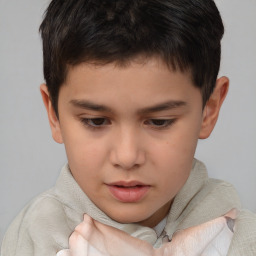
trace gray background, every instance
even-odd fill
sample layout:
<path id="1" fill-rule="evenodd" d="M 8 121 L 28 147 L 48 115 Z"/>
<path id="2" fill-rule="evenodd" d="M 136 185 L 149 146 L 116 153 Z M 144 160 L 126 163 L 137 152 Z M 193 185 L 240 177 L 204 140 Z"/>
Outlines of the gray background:
<path id="1" fill-rule="evenodd" d="M 30 199 L 53 185 L 61 168 L 66 161 L 64 147 L 52 141 L 47 119 L 39 91 L 39 85 L 43 82 L 42 69 L 42 55 L 41 44 L 38 29 L 43 13 L 49 2 L 48 0 L 0 0 L 0 84 L 1 88 L 0 99 L 0 204 L 0 243 L 7 227 L 12 220 Z M 235 185 L 241 198 L 244 207 L 256 212 L 256 99 L 256 7 L 256 0 L 217 0 L 216 2 L 222 15 L 226 29 L 226 33 L 223 40 L 223 54 L 220 75 L 227 75 L 231 81 L 229 94 L 225 102 L 216 127 L 212 135 L 208 140 L 200 141 L 196 155 L 200 159 L 204 161 L 208 167 L 210 176 L 226 180 Z"/>

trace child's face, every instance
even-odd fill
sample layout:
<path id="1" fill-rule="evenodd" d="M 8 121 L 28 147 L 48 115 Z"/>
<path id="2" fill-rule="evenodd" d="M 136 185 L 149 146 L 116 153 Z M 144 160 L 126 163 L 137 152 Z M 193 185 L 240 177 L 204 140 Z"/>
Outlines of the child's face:
<path id="1" fill-rule="evenodd" d="M 95 204 L 111 218 L 122 223 L 138 222 L 147 226 L 154 226 L 166 215 L 175 196 L 187 180 L 191 169 L 195 150 L 200 133 L 203 117 L 201 91 L 193 85 L 189 74 L 170 71 L 160 60 L 152 59 L 143 64 L 134 62 L 126 67 L 118 67 L 113 64 L 102 66 L 97 66 L 86 64 L 81 64 L 69 70 L 66 82 L 60 89 L 58 106 L 59 110 L 59 118 L 52 127 L 53 131 L 53 136 L 57 142 L 64 142 L 71 171 L 75 179 L 82 189 Z"/>

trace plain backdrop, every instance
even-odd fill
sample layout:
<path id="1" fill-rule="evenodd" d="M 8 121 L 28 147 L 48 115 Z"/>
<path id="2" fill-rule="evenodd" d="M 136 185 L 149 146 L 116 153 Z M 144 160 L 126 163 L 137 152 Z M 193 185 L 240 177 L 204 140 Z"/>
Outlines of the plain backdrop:
<path id="1" fill-rule="evenodd" d="M 49 0 L 0 0 L 0 139 L 0 243 L 8 225 L 29 200 L 41 192 L 53 186 L 61 168 L 66 162 L 64 147 L 53 142 L 48 124 L 46 113 L 39 92 L 39 85 L 43 82 L 41 42 L 38 29 Z M 256 83 L 256 0 L 215 0 L 222 15 L 226 31 L 223 41 L 221 70 L 219 74 L 229 76 L 231 82 L 228 96 L 224 104 L 216 127 L 211 137 L 207 140 L 199 141 L 196 157 L 203 161 L 207 166 L 211 177 L 227 180 L 234 185 L 237 189 L 244 207 L 256 212 Z"/>

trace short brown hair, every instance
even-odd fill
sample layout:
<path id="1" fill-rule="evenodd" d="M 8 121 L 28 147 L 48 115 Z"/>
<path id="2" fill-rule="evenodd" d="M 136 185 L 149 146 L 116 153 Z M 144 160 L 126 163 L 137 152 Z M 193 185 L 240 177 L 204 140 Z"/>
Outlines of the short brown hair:
<path id="1" fill-rule="evenodd" d="M 92 0 L 53 0 L 46 11 L 45 16 L 40 28 L 43 44 L 44 68 L 44 75 L 55 111 L 58 113 L 57 105 L 60 86 L 65 82 L 68 66 L 73 66 L 85 62 L 93 62 L 102 64 L 113 63 L 121 64 L 126 63 L 139 55 L 147 57 L 158 56 L 169 66 L 176 70 L 191 71 L 193 83 L 201 89 L 204 104 L 206 103 L 214 88 L 220 65 L 221 47 L 220 42 L 224 32 L 223 24 L 218 10 L 213 0 Z"/>

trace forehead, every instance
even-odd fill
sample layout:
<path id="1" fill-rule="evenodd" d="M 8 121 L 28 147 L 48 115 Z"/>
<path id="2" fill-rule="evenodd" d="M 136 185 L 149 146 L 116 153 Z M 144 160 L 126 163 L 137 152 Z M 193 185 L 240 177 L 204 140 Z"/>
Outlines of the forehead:
<path id="1" fill-rule="evenodd" d="M 113 62 L 104 64 L 96 61 L 87 63 L 88 62 L 81 63 L 77 65 L 67 67 L 67 73 L 64 85 L 65 84 L 73 84 L 79 81 L 80 77 L 82 79 L 91 78 L 91 75 L 101 74 L 101 76 L 96 76 L 94 80 L 106 79 L 107 75 L 111 75 L 108 78 L 118 79 L 119 76 L 122 81 L 126 77 L 140 75 L 135 78 L 138 79 L 142 78 L 146 81 L 153 77 L 157 78 L 161 77 L 166 78 L 167 76 L 171 77 L 176 75 L 183 76 L 183 78 L 187 80 L 188 83 L 193 84 L 192 74 L 190 70 L 181 71 L 179 68 L 175 68 L 165 63 L 161 58 L 157 56 L 153 57 L 148 57 L 141 56 L 122 62 Z"/>
<path id="2" fill-rule="evenodd" d="M 191 96 L 191 91 L 200 91 L 193 84 L 190 72 L 182 72 L 178 70 L 174 71 L 158 58 L 152 58 L 148 59 L 140 59 L 132 61 L 130 63 L 121 66 L 115 63 L 112 63 L 104 65 L 83 63 L 69 68 L 66 80 L 60 91 L 60 96 L 64 90 L 67 97 L 71 100 L 89 100 L 93 99 L 97 103 L 111 104 L 120 101 L 124 103 L 134 104 L 141 107 L 145 104 L 150 105 L 150 103 L 154 105 L 160 102 L 168 102 L 169 100 L 184 101 L 188 101 Z"/>

